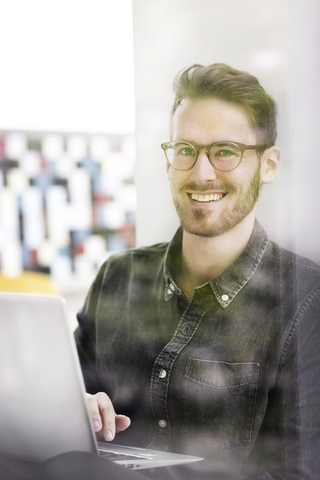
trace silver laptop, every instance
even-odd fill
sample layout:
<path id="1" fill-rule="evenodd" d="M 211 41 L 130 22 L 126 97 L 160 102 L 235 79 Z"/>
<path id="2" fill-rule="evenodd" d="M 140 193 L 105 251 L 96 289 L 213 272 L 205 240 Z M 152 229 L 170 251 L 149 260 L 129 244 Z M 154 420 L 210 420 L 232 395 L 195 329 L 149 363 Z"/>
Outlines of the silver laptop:
<path id="1" fill-rule="evenodd" d="M 132 469 L 152 468 L 161 466 L 191 463 L 202 459 L 197 457 L 97 442 L 91 423 L 90 415 L 85 396 L 85 388 L 73 335 L 67 319 L 64 299 L 59 296 L 0 292 L 0 455 L 35 462 L 40 462 L 57 455 L 70 451 L 94 452 Z"/>

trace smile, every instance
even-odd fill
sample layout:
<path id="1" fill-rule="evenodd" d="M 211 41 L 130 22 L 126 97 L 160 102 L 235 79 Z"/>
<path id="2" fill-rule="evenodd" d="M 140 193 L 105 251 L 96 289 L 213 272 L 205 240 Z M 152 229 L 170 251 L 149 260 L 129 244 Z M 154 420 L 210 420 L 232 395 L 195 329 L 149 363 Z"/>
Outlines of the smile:
<path id="1" fill-rule="evenodd" d="M 211 194 L 205 194 L 205 195 L 193 193 L 188 195 L 190 196 L 190 198 L 195 201 L 204 203 L 209 202 L 214 202 L 219 200 L 223 198 L 226 194 L 221 193 Z"/>

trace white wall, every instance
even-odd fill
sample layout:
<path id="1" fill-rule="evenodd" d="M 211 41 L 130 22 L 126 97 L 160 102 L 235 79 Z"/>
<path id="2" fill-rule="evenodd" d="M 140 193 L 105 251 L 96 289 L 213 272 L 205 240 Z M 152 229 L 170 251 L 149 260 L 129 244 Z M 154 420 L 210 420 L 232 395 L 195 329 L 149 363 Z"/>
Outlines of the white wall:
<path id="1" fill-rule="evenodd" d="M 316 0 L 291 0 L 289 12 L 288 51 L 288 107 L 290 146 L 290 160 L 292 167 L 292 197 L 290 211 L 294 228 L 294 242 L 296 250 L 300 253 L 312 258 L 320 264 L 320 191 L 319 187 L 320 175 L 320 156 L 319 152 L 320 140 L 320 2 Z"/>
<path id="2" fill-rule="evenodd" d="M 320 79 L 318 40 L 319 7 L 316 0 L 307 4 L 302 0 L 241 0 L 222 1 L 215 0 L 133 0 L 135 72 L 137 159 L 136 177 L 138 197 L 137 240 L 138 245 L 169 240 L 178 225 L 178 220 L 172 205 L 170 192 L 165 170 L 165 160 L 159 144 L 169 139 L 168 127 L 170 110 L 173 101 L 172 84 L 173 78 L 180 69 L 195 63 L 208 64 L 218 62 L 223 62 L 256 75 L 266 90 L 274 97 L 279 107 L 278 144 L 283 152 L 283 162 L 281 175 L 272 185 L 265 185 L 257 216 L 270 236 L 284 246 L 320 261 L 320 248 L 318 244 L 319 222 L 317 218 L 320 202 L 317 184 L 320 168 L 316 153 L 317 141 L 317 132 L 320 128 L 319 92 L 318 87 Z"/>
<path id="3" fill-rule="evenodd" d="M 132 134 L 134 130 L 133 55 L 132 40 L 132 7 L 131 0 L 13 0 L 7 1 L 1 0 L 0 52 L 1 63 L 0 94 L 0 129 L 11 130 L 120 134 Z"/>

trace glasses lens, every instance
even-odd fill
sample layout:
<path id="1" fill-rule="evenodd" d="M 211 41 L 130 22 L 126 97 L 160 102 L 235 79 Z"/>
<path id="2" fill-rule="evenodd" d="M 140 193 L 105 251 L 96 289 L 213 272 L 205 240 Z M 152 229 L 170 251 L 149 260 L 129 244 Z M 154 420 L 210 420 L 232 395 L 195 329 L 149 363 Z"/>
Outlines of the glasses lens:
<path id="1" fill-rule="evenodd" d="M 168 146 L 166 150 L 167 159 L 172 166 L 177 169 L 182 170 L 186 170 L 192 167 L 195 162 L 196 158 L 196 151 L 194 147 L 190 144 L 182 142 L 171 142 Z"/>
<path id="2" fill-rule="evenodd" d="M 237 167 L 240 162 L 241 158 L 241 151 L 238 145 L 233 143 L 223 142 L 218 142 L 211 147 L 210 151 L 210 155 L 211 161 L 216 168 L 223 171 L 228 171 L 233 169 Z"/>

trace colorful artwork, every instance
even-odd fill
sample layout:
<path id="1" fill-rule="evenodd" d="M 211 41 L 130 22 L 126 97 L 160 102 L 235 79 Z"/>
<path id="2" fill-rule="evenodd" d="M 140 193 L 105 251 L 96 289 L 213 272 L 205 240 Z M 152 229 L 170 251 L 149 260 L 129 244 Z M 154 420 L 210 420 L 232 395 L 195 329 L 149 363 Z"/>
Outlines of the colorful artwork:
<path id="1" fill-rule="evenodd" d="M 92 278 L 100 264 L 113 252 L 135 246 L 135 226 L 136 194 L 134 182 L 135 150 L 133 137 L 120 135 L 106 136 L 99 135 L 61 134 L 49 134 L 0 132 L 0 241 L 1 271 L 3 275 L 12 276 L 17 275 L 23 270 L 48 272 L 57 283 L 68 283 L 73 279 Z"/>

